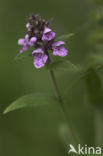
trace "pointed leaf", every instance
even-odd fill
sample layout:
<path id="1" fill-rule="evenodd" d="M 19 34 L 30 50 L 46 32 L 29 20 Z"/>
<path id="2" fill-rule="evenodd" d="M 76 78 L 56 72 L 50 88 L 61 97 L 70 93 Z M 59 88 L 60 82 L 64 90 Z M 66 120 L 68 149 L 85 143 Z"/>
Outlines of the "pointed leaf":
<path id="1" fill-rule="evenodd" d="M 56 39 L 57 41 L 62 40 L 66 40 L 75 35 L 74 33 L 69 33 L 71 34 L 66 34 L 61 36 Z"/>
<path id="2" fill-rule="evenodd" d="M 5 114 L 11 111 L 12 111 L 23 108 L 30 107 L 41 106 L 49 104 L 56 104 L 58 103 L 58 99 L 53 95 L 47 94 L 41 93 L 43 94 L 38 93 L 38 94 L 36 93 L 34 94 L 32 94 L 24 96 L 20 98 L 15 101 L 5 109 L 3 113 Z"/>

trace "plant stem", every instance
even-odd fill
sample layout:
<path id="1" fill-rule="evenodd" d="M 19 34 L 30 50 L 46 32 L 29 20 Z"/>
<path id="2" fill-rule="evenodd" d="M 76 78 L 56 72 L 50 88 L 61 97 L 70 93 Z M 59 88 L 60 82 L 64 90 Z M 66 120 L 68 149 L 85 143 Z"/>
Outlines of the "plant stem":
<path id="1" fill-rule="evenodd" d="M 56 92 L 56 94 L 58 98 L 62 108 L 65 113 L 65 110 L 62 99 L 60 91 L 57 84 L 55 76 L 53 70 L 50 70 L 50 74 L 53 84 L 54 88 Z"/>
<path id="2" fill-rule="evenodd" d="M 65 107 L 63 103 L 63 100 L 59 89 L 57 84 L 55 76 L 54 71 L 50 69 L 50 71 L 49 69 L 51 79 L 55 90 L 57 96 L 61 107 L 61 109 L 64 115 L 65 119 L 66 122 L 71 134 L 74 141 L 74 143 L 78 143 L 77 138 L 74 133 L 71 126 L 69 120 L 68 122 L 68 117 Z M 48 66 L 51 62 L 51 59 L 47 50 L 48 60 Z"/>
<path id="3" fill-rule="evenodd" d="M 67 124 L 71 134 L 74 141 L 74 143 L 78 143 L 77 140 L 76 136 L 75 136 L 71 126 L 70 127 L 70 122 L 68 122 L 68 116 L 64 105 L 63 102 L 61 94 L 57 84 L 55 76 L 53 70 L 50 70 L 50 74 L 53 84 L 55 90 L 60 103 L 61 108 L 65 118 L 65 120 Z"/>

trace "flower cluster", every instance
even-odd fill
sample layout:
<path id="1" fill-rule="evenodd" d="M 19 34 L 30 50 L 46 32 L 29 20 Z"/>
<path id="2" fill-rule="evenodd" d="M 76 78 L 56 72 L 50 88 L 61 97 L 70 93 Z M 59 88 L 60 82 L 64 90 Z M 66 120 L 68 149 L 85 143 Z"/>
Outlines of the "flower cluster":
<path id="1" fill-rule="evenodd" d="M 55 32 L 54 32 L 49 28 L 49 24 L 50 22 L 45 20 L 41 18 L 39 14 L 35 15 L 32 14 L 28 19 L 28 23 L 26 24 L 27 32 L 25 36 L 25 38 L 22 38 L 18 40 L 18 44 L 22 46 L 22 50 L 21 48 L 20 53 L 24 53 L 23 52 L 28 50 L 28 46 L 29 47 L 35 48 L 34 49 L 32 53 L 32 54 L 34 57 L 34 65 L 36 68 L 40 68 L 44 66 L 48 59 L 49 54 L 48 53 L 49 50 L 51 50 L 53 51 L 53 55 L 57 56 L 57 55 L 62 57 L 66 56 L 68 52 L 63 46 L 63 44 L 66 44 L 62 41 L 55 41 L 55 36 L 56 36 Z"/>

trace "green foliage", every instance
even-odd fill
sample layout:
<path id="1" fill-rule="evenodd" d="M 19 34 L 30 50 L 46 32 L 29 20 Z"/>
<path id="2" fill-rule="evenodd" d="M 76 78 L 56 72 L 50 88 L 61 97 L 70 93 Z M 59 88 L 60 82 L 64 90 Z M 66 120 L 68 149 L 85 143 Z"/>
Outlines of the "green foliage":
<path id="1" fill-rule="evenodd" d="M 49 91 L 50 87 L 47 81 L 48 77 L 46 71 L 39 72 L 37 69 L 37 73 L 33 72 L 31 67 L 30 69 L 26 63 L 23 68 L 23 74 L 18 76 L 18 72 L 15 72 L 19 70 L 18 62 L 15 67 L 15 64 L 11 59 L 14 55 L 15 50 L 17 45 L 15 41 L 17 40 L 17 34 L 22 31 L 20 28 L 24 22 L 23 21 L 23 14 L 25 14 L 32 9 L 37 10 L 38 5 L 38 11 L 43 13 L 45 16 L 54 15 L 57 20 L 55 24 L 57 28 L 59 33 L 64 30 L 71 30 L 75 31 L 79 26 L 80 30 L 76 39 L 74 39 L 71 46 L 73 55 L 73 60 L 83 62 L 82 59 L 85 60 L 85 56 L 88 54 L 89 44 L 85 42 L 88 35 L 88 17 L 90 17 L 90 11 L 93 11 L 93 6 L 89 2 L 89 0 L 79 1 L 75 1 L 69 0 L 65 2 L 61 1 L 59 4 L 57 0 L 50 2 L 40 0 L 40 1 L 14 1 L 10 0 L 9 2 L 3 1 L 0 2 L 1 12 L 0 16 L 1 22 L 1 32 L 0 34 L 2 42 L 1 47 L 0 45 L 1 51 L 0 55 L 1 61 L 1 79 L 0 83 L 1 93 L 1 103 L 0 110 L 4 109 L 5 103 L 9 103 L 13 97 L 17 97 L 23 94 L 26 87 L 29 94 L 33 89 L 34 91 L 43 89 Z M 66 156 L 68 155 L 63 146 L 59 139 L 57 139 L 56 132 L 58 125 L 62 121 L 61 116 L 58 111 L 57 114 L 52 112 L 55 108 L 49 110 L 44 108 L 43 113 L 40 109 L 39 114 L 39 119 L 34 117 L 38 115 L 38 111 L 33 112 L 31 111 L 17 115 L 12 114 L 9 116 L 5 116 L 1 118 L 0 131 L 0 155 L 3 156 L 29 156 L 27 155 L 34 156 L 32 155 Z M 69 118 L 75 126 L 75 131 L 82 135 L 83 142 L 85 142 L 89 145 L 94 145 L 94 131 L 94 127 L 92 123 L 93 119 L 92 112 L 86 111 L 84 104 L 86 102 L 84 98 L 84 103 L 80 102 L 80 97 L 82 94 L 78 96 L 81 86 L 77 81 L 81 81 L 82 74 L 84 74 L 84 78 L 87 74 L 86 70 L 81 73 L 77 72 L 74 76 L 71 76 L 71 73 L 69 74 L 76 82 L 69 82 L 66 86 L 65 82 L 69 80 L 69 76 L 62 77 L 57 73 L 60 84 L 60 86 L 65 86 L 69 88 L 68 96 L 71 97 L 71 105 L 69 100 L 67 103 L 67 108 L 71 114 L 71 117 L 68 112 Z M 62 68 L 62 62 L 61 65 L 57 65 L 56 70 L 61 69 L 69 71 L 79 71 L 67 63 Z M 72 138 L 70 132 L 67 127 L 67 130 L 62 130 L 64 131 L 63 138 L 68 139 L 67 143 L 72 143 Z M 30 53 L 25 52 L 14 58 L 17 60 L 28 57 Z M 32 104 L 31 100 L 29 100 L 27 106 L 30 107 L 38 106 L 41 102 L 35 104 L 35 99 Z M 76 83 L 79 87 L 69 95 L 71 91 L 69 87 L 72 83 L 75 88 Z M 87 26 L 81 27 L 81 24 L 83 21 L 87 23 Z M 45 121 L 47 117 L 47 122 L 43 124 L 43 120 L 41 118 L 45 115 Z M 98 4 L 103 1 L 103 0 L 91 0 L 97 2 Z M 18 105 L 23 109 L 22 100 L 21 101 L 20 105 L 18 102 Z M 53 106 L 55 102 L 51 99 L 48 104 L 52 102 Z M 84 109 L 77 109 L 82 104 Z M 57 22 L 59 21 L 62 25 L 60 28 Z M 98 14 L 97 21 L 101 20 Z M 53 7 L 50 9 L 44 9 L 46 5 L 47 8 Z M 93 30 L 93 24 L 89 29 Z M 45 103 L 42 99 L 42 107 Z M 97 56 L 96 59 L 96 65 L 100 60 L 97 61 Z M 70 40 L 73 38 L 65 38 Z M 64 72 L 60 71 L 60 75 Z M 80 116 L 80 120 L 78 120 L 78 116 Z M 63 125 L 62 129 L 66 129 Z M 95 39 L 96 44 L 97 39 Z M 91 135 L 93 137 L 88 137 Z M 52 5 L 55 4 L 55 7 Z M 8 15 L 8 18 L 5 16 Z M 55 67 L 52 68 L 55 70 Z M 40 83 L 36 85 L 36 83 Z M 37 98 L 41 98 L 40 96 Z M 74 97 L 76 97 L 73 101 Z M 77 77 L 80 76 L 80 78 Z M 84 92 L 84 86 L 83 89 Z"/>
<path id="2" fill-rule="evenodd" d="M 4 114 L 8 113 L 8 112 L 23 108 L 30 107 L 41 106 L 49 104 L 56 104 L 58 103 L 58 99 L 53 95 L 48 94 L 44 93 L 46 94 L 42 93 L 40 94 L 39 92 L 38 94 L 36 93 L 34 94 L 32 94 L 24 96 L 20 98 L 15 101 L 9 106 L 4 110 Z"/>
<path id="3" fill-rule="evenodd" d="M 72 82 L 70 86 L 66 88 L 63 94 L 64 99 L 66 99 L 66 96 L 67 98 L 72 89 L 76 87 L 78 85 L 79 85 L 80 82 L 85 79 L 85 78 L 88 73 L 88 67 L 84 67 L 83 69 L 83 67 L 79 67 L 78 70 L 74 73 L 75 75 L 73 76 L 77 78 Z"/>
<path id="4" fill-rule="evenodd" d="M 92 68 L 90 68 L 89 70 L 88 68 L 88 73 L 85 78 L 86 82 L 87 92 L 88 90 L 88 95 L 90 103 L 97 107 L 99 109 L 101 109 L 103 106 L 103 96 L 101 81 L 96 70 Z"/>
<path id="5" fill-rule="evenodd" d="M 103 94 L 101 81 L 97 72 L 96 69 L 98 69 L 102 68 L 103 64 L 103 11 L 101 7 L 103 7 L 103 0 L 91 0 L 95 3 L 95 7 L 96 9 L 94 11 L 94 17 L 91 18 L 93 18 L 95 22 L 94 24 L 95 26 L 93 32 L 91 34 L 91 38 L 90 40 L 92 41 L 94 48 L 97 53 L 89 55 L 89 62 L 90 66 L 92 66 L 93 67 L 88 69 L 88 73 L 86 77 L 86 86 L 88 91 L 88 95 L 90 103 L 94 105 L 98 108 L 101 108 L 103 104 L 102 105 L 103 101 Z"/>
<path id="6" fill-rule="evenodd" d="M 71 37 L 75 35 L 74 33 L 69 33 L 71 34 L 66 34 L 61 36 L 55 39 L 58 41 L 63 40 L 67 40 Z"/>
<path id="7" fill-rule="evenodd" d="M 52 62 L 48 65 L 46 65 L 47 70 L 48 69 L 59 70 L 63 70 L 66 71 L 64 70 L 70 71 L 74 71 L 75 72 L 82 69 L 80 68 L 82 67 L 78 67 L 69 61 L 67 60 L 61 60 Z"/>

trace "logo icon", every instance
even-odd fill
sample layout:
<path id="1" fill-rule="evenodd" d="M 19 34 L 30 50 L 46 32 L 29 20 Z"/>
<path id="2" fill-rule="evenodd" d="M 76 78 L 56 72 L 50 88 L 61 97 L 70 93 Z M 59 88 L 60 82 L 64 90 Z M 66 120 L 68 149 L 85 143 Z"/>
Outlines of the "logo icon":
<path id="1" fill-rule="evenodd" d="M 78 153 L 74 147 L 72 147 L 74 146 L 70 144 L 69 147 L 70 145 L 70 151 L 69 149 L 68 154 L 72 152 L 77 153 Z"/>
<path id="2" fill-rule="evenodd" d="M 102 154 L 102 152 L 101 147 L 88 147 L 87 145 L 81 146 L 79 143 L 76 150 L 75 147 L 71 144 L 70 143 L 69 148 L 68 154 L 73 153 L 82 155 L 80 154 L 94 154 L 98 155 Z"/>

